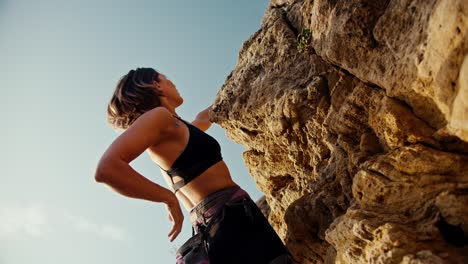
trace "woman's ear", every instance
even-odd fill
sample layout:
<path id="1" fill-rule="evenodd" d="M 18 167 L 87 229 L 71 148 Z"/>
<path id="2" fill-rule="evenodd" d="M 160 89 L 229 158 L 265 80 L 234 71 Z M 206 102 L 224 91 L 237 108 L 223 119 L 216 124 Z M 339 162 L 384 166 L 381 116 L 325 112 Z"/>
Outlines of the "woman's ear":
<path id="1" fill-rule="evenodd" d="M 157 81 L 153 81 L 153 84 L 155 88 L 160 96 L 164 96 L 164 92 L 163 89 L 162 89 Z"/>

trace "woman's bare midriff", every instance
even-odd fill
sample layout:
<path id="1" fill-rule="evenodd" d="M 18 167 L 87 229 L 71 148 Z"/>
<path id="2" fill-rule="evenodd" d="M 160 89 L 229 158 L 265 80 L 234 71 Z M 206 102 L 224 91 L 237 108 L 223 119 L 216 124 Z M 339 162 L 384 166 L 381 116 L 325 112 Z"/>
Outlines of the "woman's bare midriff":
<path id="1" fill-rule="evenodd" d="M 176 195 L 188 211 L 200 202 L 206 197 L 210 194 L 220 190 L 221 190 L 238 185 L 232 180 L 228 168 L 224 161 L 220 161 L 212 166 L 200 175 L 195 178 L 176 192 Z M 180 178 L 176 176 L 173 181 L 177 182 Z"/>

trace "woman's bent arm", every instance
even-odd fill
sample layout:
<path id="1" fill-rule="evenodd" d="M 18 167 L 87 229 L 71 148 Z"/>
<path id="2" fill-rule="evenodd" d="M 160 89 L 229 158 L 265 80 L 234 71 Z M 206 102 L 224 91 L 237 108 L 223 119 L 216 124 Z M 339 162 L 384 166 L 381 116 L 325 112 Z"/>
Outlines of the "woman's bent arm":
<path id="1" fill-rule="evenodd" d="M 173 124 L 173 118 L 171 113 L 166 109 L 162 107 L 158 107 L 142 115 L 123 133 L 114 141 L 106 151 L 99 162 L 96 170 L 95 179 L 98 182 L 104 183 L 119 193 L 129 197 L 165 203 L 169 212 L 169 218 L 173 223 L 173 227 L 168 235 L 171 241 L 180 233 L 182 227 L 183 217 L 180 206 L 176 197 L 172 192 L 164 188 L 149 180 L 134 170 L 129 164 L 133 160 L 149 147 L 158 143 L 167 127 Z"/>
<path id="2" fill-rule="evenodd" d="M 126 162 L 117 160 L 102 160 L 97 168 L 95 177 L 96 181 L 104 183 L 117 192 L 125 196 L 133 198 L 142 199 L 155 202 L 161 202 L 165 203 L 169 214 L 169 220 L 173 222 L 173 226 L 168 235 L 171 242 L 176 238 L 181 231 L 183 220 L 183 215 L 181 211 L 180 205 L 175 195 L 169 190 L 149 180 L 137 172 Z"/>
<path id="3" fill-rule="evenodd" d="M 107 185 L 117 192 L 125 196 L 133 198 L 142 199 L 154 202 L 173 203 L 176 198 L 174 194 L 169 190 L 151 181 L 137 172 L 126 162 L 121 159 L 108 159 L 101 160 L 97 168 L 95 177 L 96 181 Z"/>

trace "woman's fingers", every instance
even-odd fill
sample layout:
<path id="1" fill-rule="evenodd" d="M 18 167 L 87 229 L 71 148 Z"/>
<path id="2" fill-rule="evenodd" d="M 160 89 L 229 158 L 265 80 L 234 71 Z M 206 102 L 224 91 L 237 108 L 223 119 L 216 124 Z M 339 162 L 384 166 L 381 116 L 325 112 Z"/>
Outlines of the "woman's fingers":
<path id="1" fill-rule="evenodd" d="M 168 236 L 170 240 L 170 242 L 174 241 L 177 236 L 178 236 L 181 231 L 181 227 L 176 227 L 178 226 L 174 225 L 171 231 L 168 235 Z"/>
<path id="2" fill-rule="evenodd" d="M 168 236 L 171 242 L 176 238 L 181 231 L 182 227 L 183 219 L 184 217 L 181 210 L 180 206 L 177 202 L 176 204 L 168 205 L 167 204 L 167 208 L 169 213 L 169 219 L 173 224 L 172 228 L 169 233 Z"/>
<path id="3" fill-rule="evenodd" d="M 173 226 L 171 230 L 168 235 L 169 238 L 171 242 L 178 236 L 181 231 L 182 227 L 182 220 L 178 221 L 173 221 Z"/>

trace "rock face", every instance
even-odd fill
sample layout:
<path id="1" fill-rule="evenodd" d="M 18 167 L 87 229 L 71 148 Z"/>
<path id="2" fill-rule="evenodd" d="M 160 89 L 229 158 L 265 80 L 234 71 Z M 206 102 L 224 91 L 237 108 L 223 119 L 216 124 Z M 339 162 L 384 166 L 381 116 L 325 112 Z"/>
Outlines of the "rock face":
<path id="1" fill-rule="evenodd" d="M 272 0 L 259 30 L 245 42 L 240 52 L 237 66 L 227 78 L 213 105 L 210 119 L 226 129 L 228 136 L 249 149 L 244 154 L 245 162 L 270 207 L 269 220 L 293 253 L 296 263 L 468 263 L 468 0 Z M 311 35 L 304 52 L 298 52 L 298 36 L 304 29 L 310 29 Z"/>

